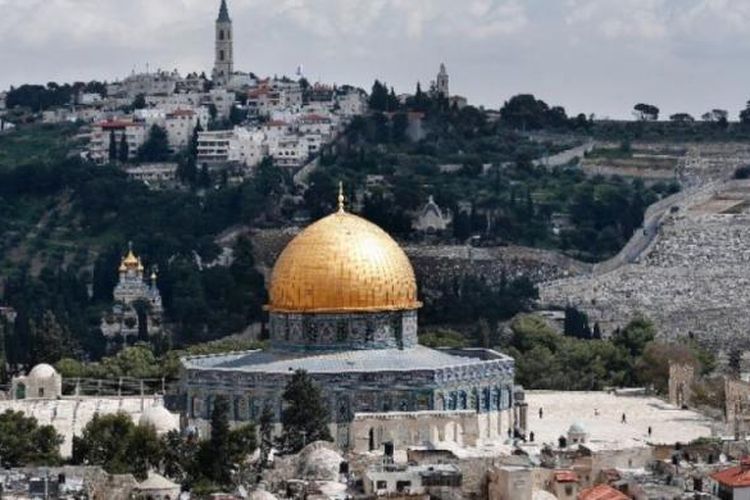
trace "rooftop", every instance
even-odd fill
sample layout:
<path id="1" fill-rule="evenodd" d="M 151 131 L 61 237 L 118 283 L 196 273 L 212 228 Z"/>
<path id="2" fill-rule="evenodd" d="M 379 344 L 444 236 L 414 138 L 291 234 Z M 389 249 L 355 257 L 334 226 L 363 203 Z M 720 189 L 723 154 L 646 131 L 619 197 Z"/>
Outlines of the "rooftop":
<path id="1" fill-rule="evenodd" d="M 579 493 L 578 500 L 627 500 L 630 498 L 617 490 L 606 484 L 602 484 L 591 488 L 585 489 Z"/>
<path id="2" fill-rule="evenodd" d="M 711 475 L 712 479 L 725 486 L 733 488 L 740 488 L 750 487 L 750 458 L 744 458 L 740 465 L 717 472 Z"/>
<path id="3" fill-rule="evenodd" d="M 371 372 L 432 370 L 458 366 L 466 366 L 486 362 L 487 358 L 493 359 L 509 359 L 501 354 L 490 351 L 466 351 L 466 356 L 419 346 L 409 349 L 385 349 L 318 353 L 277 351 L 272 350 L 258 351 L 212 356 L 185 358 L 183 362 L 186 368 L 212 370 L 235 370 L 259 373 L 286 373 L 302 370 L 313 373 Z"/>

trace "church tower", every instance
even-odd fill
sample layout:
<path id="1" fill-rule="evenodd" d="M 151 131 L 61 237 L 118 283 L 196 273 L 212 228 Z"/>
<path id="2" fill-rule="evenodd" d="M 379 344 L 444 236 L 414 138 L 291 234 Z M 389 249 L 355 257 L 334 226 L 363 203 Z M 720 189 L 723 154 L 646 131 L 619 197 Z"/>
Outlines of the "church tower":
<path id="1" fill-rule="evenodd" d="M 232 22 L 228 10 L 226 0 L 222 0 L 218 17 L 216 23 L 215 63 L 212 78 L 215 84 L 219 86 L 225 86 L 229 81 L 234 71 L 233 58 L 233 35 Z"/>
<path id="2" fill-rule="evenodd" d="M 449 76 L 446 69 L 445 64 L 440 64 L 440 70 L 437 76 L 436 85 L 436 94 L 441 97 L 448 98 L 450 97 L 449 88 Z"/>

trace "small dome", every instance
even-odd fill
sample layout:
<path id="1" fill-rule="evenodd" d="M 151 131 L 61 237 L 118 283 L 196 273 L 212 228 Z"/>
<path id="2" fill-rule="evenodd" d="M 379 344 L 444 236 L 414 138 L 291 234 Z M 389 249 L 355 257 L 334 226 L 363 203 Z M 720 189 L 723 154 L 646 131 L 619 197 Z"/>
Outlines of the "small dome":
<path id="1" fill-rule="evenodd" d="M 273 270 L 269 288 L 270 300 L 268 308 L 271 312 L 288 313 L 322 313 L 377 312 L 419 309 L 421 305 L 417 298 L 417 287 L 414 270 L 407 256 L 397 243 L 382 229 L 362 218 L 345 212 L 342 207 L 339 211 L 312 224 L 290 242 L 278 259 Z"/>
<path id="2" fill-rule="evenodd" d="M 46 379 L 54 377 L 58 375 L 57 371 L 49 364 L 37 364 L 31 371 L 28 376 L 29 378 L 42 379 Z"/>
<path id="3" fill-rule="evenodd" d="M 332 449 L 330 443 L 318 442 L 310 445 L 300 453 L 298 465 L 298 471 L 302 479 L 320 481 L 339 481 L 340 466 L 344 459 L 340 454 Z"/>
<path id="4" fill-rule="evenodd" d="M 575 424 L 571 425 L 568 431 L 568 434 L 587 434 L 587 431 L 584 426 L 580 423 L 573 423 Z"/>
<path id="5" fill-rule="evenodd" d="M 178 430 L 179 428 L 176 417 L 163 406 L 152 406 L 146 408 L 139 419 L 139 425 L 144 426 L 149 425 L 154 427 L 158 434 L 165 434 L 173 430 Z"/>

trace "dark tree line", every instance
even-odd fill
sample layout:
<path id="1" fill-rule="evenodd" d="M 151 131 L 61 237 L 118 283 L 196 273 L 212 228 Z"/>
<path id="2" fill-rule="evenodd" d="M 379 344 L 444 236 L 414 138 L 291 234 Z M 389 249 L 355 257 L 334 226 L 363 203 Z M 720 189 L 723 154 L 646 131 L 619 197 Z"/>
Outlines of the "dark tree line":
<path id="1" fill-rule="evenodd" d="M 11 88 L 6 97 L 6 106 L 11 109 L 17 106 L 27 108 L 35 112 L 40 112 L 52 108 L 76 104 L 77 97 L 81 92 L 92 93 L 97 93 L 103 96 L 106 95 L 106 84 L 95 81 L 86 83 L 78 82 L 72 85 L 68 84 L 58 84 L 50 81 L 46 86 L 40 85 L 25 85 L 15 88 Z"/>

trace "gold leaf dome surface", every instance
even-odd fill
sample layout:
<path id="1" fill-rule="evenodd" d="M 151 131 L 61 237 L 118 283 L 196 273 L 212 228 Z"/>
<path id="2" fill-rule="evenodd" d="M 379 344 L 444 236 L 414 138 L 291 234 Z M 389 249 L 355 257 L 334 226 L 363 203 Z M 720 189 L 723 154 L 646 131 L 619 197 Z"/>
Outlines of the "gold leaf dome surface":
<path id="1" fill-rule="evenodd" d="M 335 313 L 409 310 L 421 307 L 421 303 L 417 300 L 417 288 L 415 275 L 409 259 L 397 243 L 384 231 L 374 224 L 362 218 L 345 212 L 341 210 L 312 224 L 290 242 L 278 259 L 271 276 L 269 310 L 273 312 L 292 313 Z"/>

